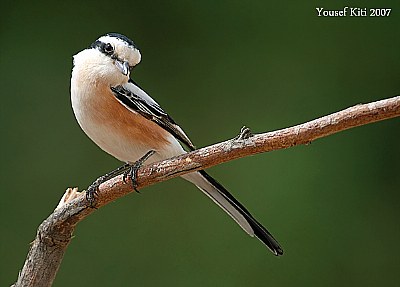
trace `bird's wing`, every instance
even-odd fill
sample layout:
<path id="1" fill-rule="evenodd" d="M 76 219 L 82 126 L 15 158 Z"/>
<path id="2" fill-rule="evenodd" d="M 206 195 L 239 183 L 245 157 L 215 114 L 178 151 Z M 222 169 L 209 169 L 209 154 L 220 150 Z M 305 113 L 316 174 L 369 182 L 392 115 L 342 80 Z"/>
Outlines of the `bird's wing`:
<path id="1" fill-rule="evenodd" d="M 188 137 L 184 132 L 166 112 L 161 108 L 159 104 L 155 101 L 133 81 L 129 80 L 130 81 L 126 84 L 114 87 L 111 87 L 111 89 L 116 98 L 125 106 L 129 109 L 140 114 L 146 118 L 156 123 L 161 127 L 169 132 L 175 137 L 187 146 L 191 150 L 196 149 Z"/>

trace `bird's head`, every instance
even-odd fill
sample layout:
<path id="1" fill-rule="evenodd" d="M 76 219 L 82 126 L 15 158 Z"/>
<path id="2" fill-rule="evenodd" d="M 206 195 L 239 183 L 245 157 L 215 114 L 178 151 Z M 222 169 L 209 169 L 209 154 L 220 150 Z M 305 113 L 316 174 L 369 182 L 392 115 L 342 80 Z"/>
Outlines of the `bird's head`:
<path id="1" fill-rule="evenodd" d="M 131 69 L 141 61 L 141 55 L 138 48 L 133 41 L 123 35 L 115 33 L 109 33 L 99 38 L 91 44 L 89 48 L 80 52 L 74 56 L 74 68 L 82 69 L 83 72 L 88 79 L 89 80 L 103 80 L 112 85 L 118 85 L 126 83 L 129 79 Z"/>

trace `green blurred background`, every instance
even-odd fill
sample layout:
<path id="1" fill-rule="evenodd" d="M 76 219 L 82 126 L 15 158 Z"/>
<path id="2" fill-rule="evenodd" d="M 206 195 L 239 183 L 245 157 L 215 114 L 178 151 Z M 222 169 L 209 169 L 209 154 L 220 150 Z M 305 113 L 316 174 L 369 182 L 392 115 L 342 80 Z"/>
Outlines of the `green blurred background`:
<path id="1" fill-rule="evenodd" d="M 143 60 L 131 76 L 180 123 L 197 146 L 201 147 L 234 137 L 242 125 L 248 125 L 255 132 L 263 132 L 295 125 L 354 105 L 394 96 L 400 93 L 400 1 L 339 2 L 335 1 L 150 1 L 6 1 L 2 2 L 0 34 L 1 123 L 0 286 L 7 286 L 14 282 L 23 263 L 38 226 L 52 211 L 68 186 L 79 186 L 82 190 L 98 176 L 121 164 L 103 152 L 85 136 L 75 121 L 70 105 L 69 86 L 73 55 L 107 32 L 120 32 L 133 39 L 141 49 Z M 209 172 L 220 180 L 271 231 L 284 247 L 285 255 L 276 259 L 259 241 L 250 238 L 224 213 L 194 187 L 179 178 L 144 189 L 140 195 L 132 194 L 97 211 L 78 226 L 55 281 L 56 286 L 398 286 L 400 278 L 399 173 L 400 119 L 393 119 L 343 132 L 314 142 L 310 145 L 249 157 L 212 168 Z M 393 8 L 389 18 L 318 18 L 315 8 L 337 9 L 351 6 Z"/>

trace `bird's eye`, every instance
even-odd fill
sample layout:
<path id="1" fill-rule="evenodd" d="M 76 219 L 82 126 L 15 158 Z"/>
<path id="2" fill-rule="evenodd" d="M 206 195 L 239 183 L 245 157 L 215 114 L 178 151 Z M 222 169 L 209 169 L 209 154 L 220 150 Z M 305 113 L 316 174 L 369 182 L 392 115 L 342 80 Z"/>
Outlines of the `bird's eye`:
<path id="1" fill-rule="evenodd" d="M 107 54 L 111 54 L 115 51 L 114 50 L 113 46 L 109 43 L 107 43 L 106 45 L 105 43 L 103 50 L 104 48 L 104 50 Z"/>

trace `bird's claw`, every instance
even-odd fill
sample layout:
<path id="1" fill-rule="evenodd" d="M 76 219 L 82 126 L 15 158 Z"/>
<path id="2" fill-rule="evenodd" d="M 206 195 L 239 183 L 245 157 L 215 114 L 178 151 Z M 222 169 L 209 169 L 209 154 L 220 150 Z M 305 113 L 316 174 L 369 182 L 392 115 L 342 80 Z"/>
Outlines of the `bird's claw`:
<path id="1" fill-rule="evenodd" d="M 154 150 L 151 150 L 148 152 L 142 157 L 138 160 L 132 164 L 129 164 L 129 168 L 123 173 L 123 180 L 126 184 L 128 182 L 126 181 L 128 177 L 131 179 L 132 186 L 134 190 L 138 193 L 140 193 L 138 189 L 137 190 L 138 185 L 137 180 L 137 174 L 138 170 L 142 167 L 145 161 L 152 156 L 155 152 Z"/>
<path id="2" fill-rule="evenodd" d="M 132 185 L 133 189 L 138 193 L 140 193 L 138 189 L 136 188 L 138 187 L 137 180 L 137 173 L 138 169 L 142 166 L 143 162 L 138 162 L 138 161 L 133 164 L 131 164 L 127 170 L 123 173 L 123 180 L 126 184 L 127 183 L 127 179 L 130 178 Z"/>
<path id="3" fill-rule="evenodd" d="M 98 196 L 99 186 L 102 183 L 98 180 L 101 178 L 99 178 L 88 187 L 86 193 L 86 199 L 90 206 L 90 207 L 94 207 L 96 198 Z"/>
<path id="4" fill-rule="evenodd" d="M 133 189 L 139 193 L 137 181 L 137 172 L 142 166 L 145 161 L 155 153 L 155 151 L 151 150 L 138 160 L 132 164 L 128 163 L 116 169 L 109 173 L 102 176 L 97 179 L 87 188 L 86 195 L 86 199 L 89 203 L 91 207 L 95 207 L 95 202 L 98 195 L 99 190 L 99 186 L 104 182 L 112 178 L 117 175 L 120 175 L 123 171 L 123 182 L 127 183 L 128 176 L 131 180 Z"/>

